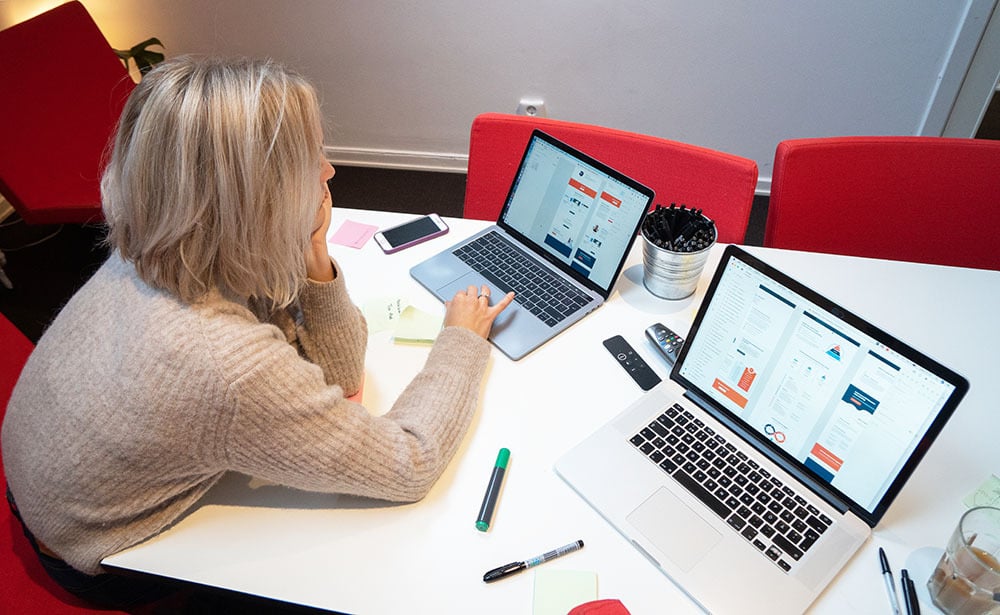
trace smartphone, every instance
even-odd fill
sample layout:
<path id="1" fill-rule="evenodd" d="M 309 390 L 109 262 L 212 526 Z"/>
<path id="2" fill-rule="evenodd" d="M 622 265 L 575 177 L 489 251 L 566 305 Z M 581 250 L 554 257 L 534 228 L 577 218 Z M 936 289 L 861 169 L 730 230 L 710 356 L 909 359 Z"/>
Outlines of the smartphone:
<path id="1" fill-rule="evenodd" d="M 429 214 L 387 229 L 379 231 L 373 236 L 376 242 L 386 254 L 392 253 L 444 234 L 448 232 L 449 228 L 438 214 Z"/>

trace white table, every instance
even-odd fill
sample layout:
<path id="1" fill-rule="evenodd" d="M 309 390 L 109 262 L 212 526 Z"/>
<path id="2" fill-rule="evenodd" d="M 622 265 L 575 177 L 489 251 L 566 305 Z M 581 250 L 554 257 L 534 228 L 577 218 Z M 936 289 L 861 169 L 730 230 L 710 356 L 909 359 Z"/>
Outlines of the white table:
<path id="1" fill-rule="evenodd" d="M 637 242 L 609 303 L 516 364 L 494 349 L 478 412 L 454 460 L 427 497 L 416 504 L 398 505 L 352 497 L 303 493 L 230 474 L 188 515 L 162 535 L 104 560 L 110 565 L 348 613 L 531 613 L 533 570 L 487 586 L 481 580 L 483 572 L 505 563 L 534 556 L 580 538 L 587 544 L 582 550 L 549 563 L 544 567 L 597 572 L 600 598 L 620 598 L 633 614 L 698 612 L 696 606 L 581 500 L 552 470 L 555 459 L 642 394 L 600 343 L 620 332 L 665 379 L 669 371 L 644 338 L 644 328 L 657 320 L 685 334 L 722 250 L 714 249 L 695 297 L 671 302 L 653 297 L 642 285 L 641 245 Z M 937 548 L 943 545 L 964 508 L 961 500 L 1000 467 L 996 390 L 1000 329 L 996 321 L 1000 297 L 1000 272 L 964 269 L 754 248 L 755 254 L 933 356 L 969 379 L 972 389 L 869 540 L 813 606 L 812 613 L 885 614 L 888 607 L 876 553 L 882 545 L 896 570 L 909 565 L 921 592 Z M 485 226 L 485 222 L 449 218 L 450 234 L 392 255 L 384 255 L 372 241 L 359 250 L 331 244 L 330 251 L 342 266 L 354 302 L 360 305 L 375 297 L 399 295 L 426 312 L 443 311 L 441 304 L 408 277 L 410 266 Z M 383 414 L 424 362 L 428 348 L 395 344 L 385 331 L 370 335 L 364 402 L 373 413 Z M 496 455 L 501 446 L 512 450 L 505 485 L 490 532 L 478 532 L 473 525 Z M 406 214 L 334 209 L 331 234 L 347 219 L 385 227 L 409 218 Z"/>

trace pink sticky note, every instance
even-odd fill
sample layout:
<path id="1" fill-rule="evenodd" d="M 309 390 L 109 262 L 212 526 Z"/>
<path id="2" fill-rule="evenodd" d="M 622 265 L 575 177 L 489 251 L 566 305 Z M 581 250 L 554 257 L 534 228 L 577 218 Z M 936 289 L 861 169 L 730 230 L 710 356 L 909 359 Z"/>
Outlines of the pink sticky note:
<path id="1" fill-rule="evenodd" d="M 346 220 L 329 240 L 330 243 L 337 244 L 359 249 L 365 245 L 378 229 L 376 226 L 355 222 L 350 220 Z"/>

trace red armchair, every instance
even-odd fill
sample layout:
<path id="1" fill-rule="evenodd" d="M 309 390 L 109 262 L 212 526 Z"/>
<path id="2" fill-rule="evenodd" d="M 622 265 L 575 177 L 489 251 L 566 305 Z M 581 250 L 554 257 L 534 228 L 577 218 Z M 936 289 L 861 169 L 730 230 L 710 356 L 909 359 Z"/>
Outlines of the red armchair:
<path id="1" fill-rule="evenodd" d="M 485 220 L 496 220 L 506 198 L 512 180 L 532 130 L 537 128 L 619 170 L 656 191 L 656 203 L 675 203 L 701 208 L 716 222 L 720 242 L 743 244 L 757 180 L 757 167 L 754 161 L 704 148 L 644 135 L 595 126 L 535 117 L 488 113 L 476 117 L 472 124 L 464 212 L 464 217 Z"/>
<path id="2" fill-rule="evenodd" d="M 135 85 L 124 66 L 81 3 L 69 2 L 0 32 L 0 81 L 3 91 L 0 101 L 0 134 L 4 138 L 0 150 L 0 192 L 27 223 L 38 224 L 98 222 L 102 220 L 99 187 L 102 158 L 125 101 Z"/>
<path id="3" fill-rule="evenodd" d="M 765 246 L 800 250 L 977 268 L 1000 269 L 1000 254 L 994 243 L 1000 233 L 1000 142 L 956 138 L 871 136 L 785 140 L 777 146 L 764 241 Z"/>

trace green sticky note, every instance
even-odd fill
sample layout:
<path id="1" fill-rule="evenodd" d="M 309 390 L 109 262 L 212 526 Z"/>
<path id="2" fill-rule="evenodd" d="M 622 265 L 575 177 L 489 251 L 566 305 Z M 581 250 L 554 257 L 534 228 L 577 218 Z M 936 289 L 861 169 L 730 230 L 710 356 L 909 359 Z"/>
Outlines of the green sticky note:
<path id="1" fill-rule="evenodd" d="M 548 569 L 541 567 L 535 572 L 533 603 L 533 615 L 564 615 L 578 605 L 595 600 L 597 596 L 597 576 L 595 572 L 554 569 Z"/>
<path id="2" fill-rule="evenodd" d="M 976 491 L 968 495 L 962 502 L 969 508 L 980 506 L 989 506 L 1000 507 L 1000 479 L 996 475 L 992 475 L 978 487 Z"/>
<path id="3" fill-rule="evenodd" d="M 443 321 L 443 315 L 430 314 L 412 306 L 408 306 L 403 309 L 394 333 L 394 341 L 404 343 L 427 344 L 433 343 L 442 327 Z"/>

